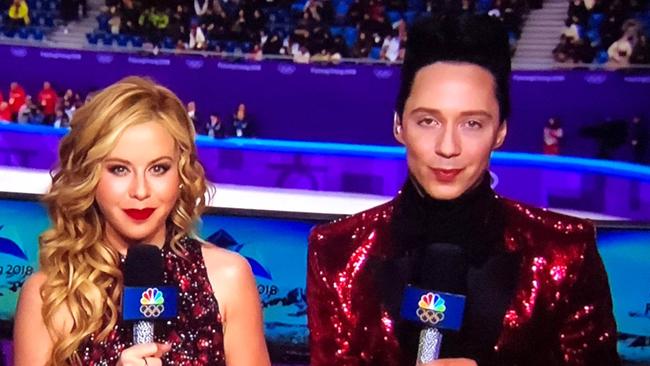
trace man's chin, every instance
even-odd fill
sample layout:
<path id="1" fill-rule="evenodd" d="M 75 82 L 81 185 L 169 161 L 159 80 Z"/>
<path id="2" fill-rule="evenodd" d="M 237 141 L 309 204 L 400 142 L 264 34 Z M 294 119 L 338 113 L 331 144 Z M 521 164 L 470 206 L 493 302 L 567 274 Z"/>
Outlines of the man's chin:
<path id="1" fill-rule="evenodd" d="M 432 198 L 438 200 L 453 200 L 461 196 L 464 192 L 462 189 L 454 187 L 440 187 L 439 185 L 434 187 L 428 187 L 426 190 L 428 195 Z"/>

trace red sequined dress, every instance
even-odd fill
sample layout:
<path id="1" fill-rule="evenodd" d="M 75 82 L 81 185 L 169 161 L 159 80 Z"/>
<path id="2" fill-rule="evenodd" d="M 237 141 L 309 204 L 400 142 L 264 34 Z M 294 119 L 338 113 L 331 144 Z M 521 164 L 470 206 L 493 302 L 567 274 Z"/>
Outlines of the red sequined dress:
<path id="1" fill-rule="evenodd" d="M 595 244 L 595 227 L 588 221 L 562 215 L 499 197 L 491 190 L 487 177 L 479 187 L 453 201 L 437 201 L 422 195 L 416 183 L 409 180 L 400 194 L 390 202 L 344 219 L 316 227 L 309 238 L 307 292 L 310 335 L 311 366 L 409 366 L 415 364 L 419 327 L 400 319 L 399 310 L 403 288 L 409 281 L 400 277 L 421 259 L 416 255 L 420 247 L 437 243 L 455 243 L 466 246 L 471 265 L 467 278 L 467 300 L 461 331 L 443 335 L 441 357 L 471 357 L 481 366 L 592 365 L 614 366 L 620 363 L 616 350 L 616 329 L 607 277 Z"/>
<path id="2" fill-rule="evenodd" d="M 199 242 L 191 239 L 185 239 L 182 243 L 185 249 L 184 258 L 176 254 L 166 245 L 163 250 L 165 272 L 164 273 L 165 283 L 177 287 L 179 291 L 178 314 L 175 319 L 165 322 L 156 323 L 155 342 L 172 344 L 172 348 L 163 358 L 163 365 L 194 366 L 201 365 L 226 366 L 223 341 L 223 326 L 218 304 L 209 281 Z M 115 365 L 122 351 L 132 345 L 132 327 L 127 324 L 118 324 L 106 341 L 95 342 L 91 336 L 78 350 L 83 365 L 95 366 Z"/>

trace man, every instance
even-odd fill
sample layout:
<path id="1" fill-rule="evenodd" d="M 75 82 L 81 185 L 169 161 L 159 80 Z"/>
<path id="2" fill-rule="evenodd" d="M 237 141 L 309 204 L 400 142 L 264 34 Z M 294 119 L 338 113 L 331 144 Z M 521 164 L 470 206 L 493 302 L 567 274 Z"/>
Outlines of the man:
<path id="1" fill-rule="evenodd" d="M 594 227 L 590 222 L 531 207 L 497 196 L 492 189 L 488 171 L 491 152 L 502 145 L 506 135 L 509 99 L 510 54 L 507 35 L 498 21 L 487 16 L 441 17 L 419 21 L 409 32 L 394 122 L 394 136 L 405 146 L 409 176 L 400 194 L 390 202 L 342 220 L 316 227 L 309 238 L 307 291 L 312 366 L 367 365 L 380 366 L 415 365 L 419 328 L 400 318 L 400 302 L 405 286 L 409 284 L 436 291 L 431 284 L 438 279 L 428 277 L 434 253 L 449 247 L 461 254 L 460 277 L 466 300 L 462 325 L 458 333 L 443 332 L 441 359 L 426 365 L 617 365 L 616 331 L 606 274 L 595 246 Z"/>
<path id="2" fill-rule="evenodd" d="M 44 122 L 48 124 L 52 124 L 54 122 L 57 103 L 58 101 L 58 96 L 55 90 L 52 88 L 50 83 L 46 81 L 43 85 L 43 89 L 39 92 L 38 97 L 38 101 L 41 107 L 44 117 Z"/>
<path id="3" fill-rule="evenodd" d="M 12 82 L 10 85 L 9 98 L 8 102 L 14 119 L 15 121 L 21 108 L 25 104 L 26 100 L 26 94 L 24 89 L 16 82 Z"/>
<path id="4" fill-rule="evenodd" d="M 196 103 L 195 101 L 191 101 L 187 104 L 187 108 L 188 116 L 192 122 L 195 128 L 195 133 L 198 134 L 203 134 L 204 132 L 202 127 L 203 127 L 199 121 L 196 108 Z"/>
<path id="5" fill-rule="evenodd" d="M 224 126 L 219 117 L 216 113 L 210 114 L 210 121 L 206 125 L 205 130 L 207 135 L 214 138 L 225 138 L 225 130 Z"/>

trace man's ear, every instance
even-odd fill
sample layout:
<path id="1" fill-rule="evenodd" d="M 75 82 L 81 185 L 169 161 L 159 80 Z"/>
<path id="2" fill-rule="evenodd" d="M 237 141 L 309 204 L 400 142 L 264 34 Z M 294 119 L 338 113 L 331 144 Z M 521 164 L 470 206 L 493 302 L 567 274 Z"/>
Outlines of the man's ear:
<path id="1" fill-rule="evenodd" d="M 497 133 L 496 139 L 493 147 L 493 151 L 499 148 L 503 145 L 504 141 L 507 134 L 507 120 L 503 120 L 498 128 Z"/>
<path id="2" fill-rule="evenodd" d="M 402 134 L 403 130 L 402 122 L 397 112 L 394 112 L 393 127 L 393 133 L 396 140 L 404 146 L 404 142 Z"/>

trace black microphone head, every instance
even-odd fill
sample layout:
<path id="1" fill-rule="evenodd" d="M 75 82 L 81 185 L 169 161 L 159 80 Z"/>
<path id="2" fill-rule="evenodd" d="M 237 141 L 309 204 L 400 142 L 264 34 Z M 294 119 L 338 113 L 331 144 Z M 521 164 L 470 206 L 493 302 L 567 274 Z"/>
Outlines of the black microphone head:
<path id="1" fill-rule="evenodd" d="M 467 294 L 467 288 L 468 257 L 462 246 L 458 245 L 443 243 L 433 243 L 424 248 L 419 259 L 415 273 L 418 278 L 416 285 L 423 288 L 439 291 L 457 294 Z"/>
<path id="2" fill-rule="evenodd" d="M 163 258 L 160 249 L 154 245 L 146 244 L 138 244 L 129 248 L 126 256 L 124 268 L 124 286 L 131 287 L 140 287 L 159 286 L 164 283 L 164 275 Z"/>

